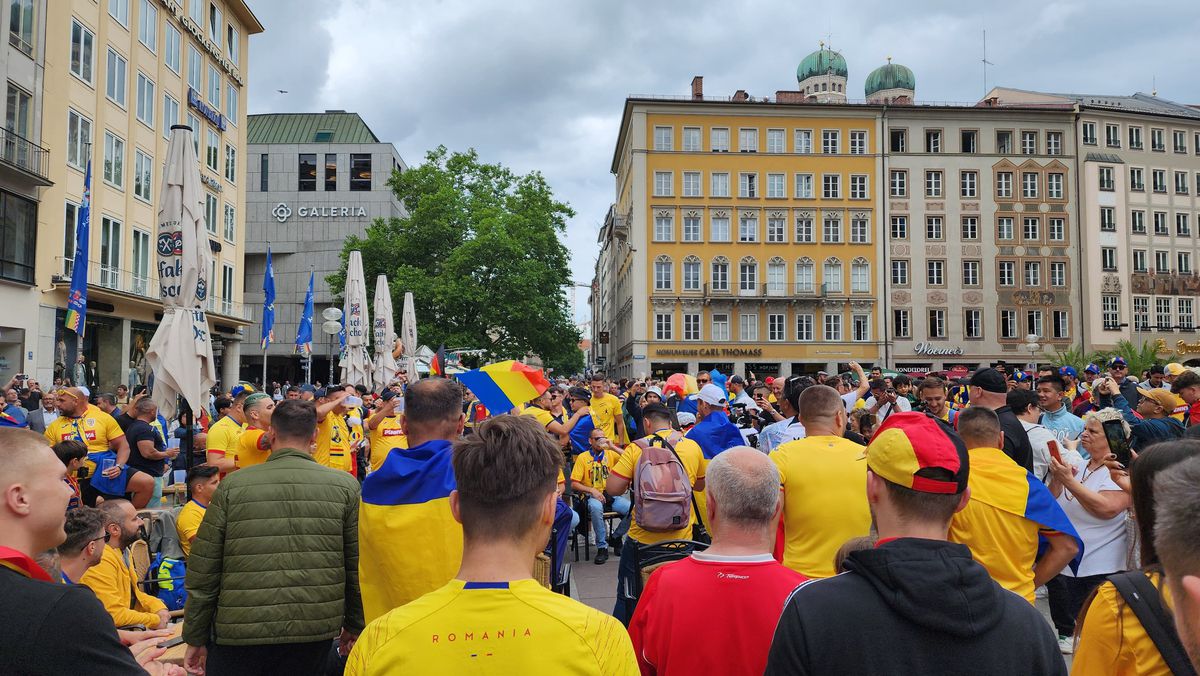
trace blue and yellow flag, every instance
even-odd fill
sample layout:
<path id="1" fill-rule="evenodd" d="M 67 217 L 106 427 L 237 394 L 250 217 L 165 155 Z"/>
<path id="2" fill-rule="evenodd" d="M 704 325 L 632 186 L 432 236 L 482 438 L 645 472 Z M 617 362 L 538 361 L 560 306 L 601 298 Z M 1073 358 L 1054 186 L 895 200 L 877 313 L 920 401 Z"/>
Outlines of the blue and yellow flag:
<path id="1" fill-rule="evenodd" d="M 84 337 L 86 318 L 90 236 L 91 162 L 89 158 L 86 169 L 83 195 L 78 213 L 76 228 L 75 249 L 73 257 L 72 271 L 65 322 L 65 327 L 77 333 L 79 337 Z"/>
<path id="2" fill-rule="evenodd" d="M 433 440 L 409 449 L 392 448 L 381 467 L 367 476 L 363 483 L 359 515 L 359 578 L 365 616 L 367 622 L 442 586 L 453 578 L 461 563 L 463 540 L 461 525 L 452 517 L 448 496 L 456 487 L 451 460 L 451 442 L 443 440 Z"/>

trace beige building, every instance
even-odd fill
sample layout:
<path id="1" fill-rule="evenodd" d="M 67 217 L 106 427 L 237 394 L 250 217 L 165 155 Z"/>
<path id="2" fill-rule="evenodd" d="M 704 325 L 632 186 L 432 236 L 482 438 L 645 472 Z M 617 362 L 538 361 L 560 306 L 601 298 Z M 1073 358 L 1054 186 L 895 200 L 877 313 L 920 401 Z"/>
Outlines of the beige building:
<path id="1" fill-rule="evenodd" d="M 157 203 L 171 125 L 186 124 L 193 128 L 206 200 L 206 223 L 214 256 L 209 309 L 214 351 L 223 383 L 236 380 L 241 343 L 251 315 L 241 302 L 245 196 L 246 84 L 249 65 L 249 37 L 264 30 L 244 0 L 54 0 L 44 7 L 45 65 L 41 117 L 41 144 L 48 152 L 48 178 L 53 185 L 43 189 L 37 212 L 36 265 L 32 282 L 19 295 L 6 285 L 0 304 L 19 303 L 4 321 L 25 321 L 25 350 L 33 376 L 46 383 L 66 365 L 68 378 L 77 349 L 97 364 L 100 389 L 147 377 L 143 354 L 162 315 L 155 272 Z M 85 264 L 74 259 L 75 228 L 89 159 L 92 165 L 88 310 L 86 334 L 81 347 L 63 325 L 72 265 Z"/>

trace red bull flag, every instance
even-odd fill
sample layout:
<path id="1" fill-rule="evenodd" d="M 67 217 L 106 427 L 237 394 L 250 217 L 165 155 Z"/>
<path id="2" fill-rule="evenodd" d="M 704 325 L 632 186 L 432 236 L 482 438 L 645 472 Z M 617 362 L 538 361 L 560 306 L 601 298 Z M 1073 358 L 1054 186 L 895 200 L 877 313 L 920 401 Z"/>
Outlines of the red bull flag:
<path id="1" fill-rule="evenodd" d="M 506 412 L 534 399 L 549 388 L 549 383 L 541 370 L 513 360 L 509 360 L 489 365 L 460 374 L 458 378 L 479 400 L 486 408 L 495 413 Z"/>

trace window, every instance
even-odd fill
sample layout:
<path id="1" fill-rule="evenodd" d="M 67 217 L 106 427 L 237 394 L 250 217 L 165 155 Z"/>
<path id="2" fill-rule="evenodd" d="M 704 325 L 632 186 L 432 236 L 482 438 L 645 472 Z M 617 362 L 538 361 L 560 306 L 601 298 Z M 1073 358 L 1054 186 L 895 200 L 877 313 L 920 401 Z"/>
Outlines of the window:
<path id="1" fill-rule="evenodd" d="M 930 216 L 926 218 L 926 240 L 944 240 L 943 217 L 939 216 Z"/>
<path id="2" fill-rule="evenodd" d="M 337 155 L 333 153 L 327 153 L 324 157 L 324 185 L 323 189 L 326 191 L 337 191 Z M 227 154 L 230 149 L 227 145 Z"/>
<path id="3" fill-rule="evenodd" d="M 127 87 L 126 78 L 127 60 L 110 47 L 107 51 L 106 74 L 106 96 L 123 108 L 127 105 Z"/>
<path id="4" fill-rule="evenodd" d="M 222 43 L 223 22 L 222 13 L 215 3 L 210 3 L 209 10 L 209 22 L 208 31 L 209 37 L 219 49 Z"/>
<path id="5" fill-rule="evenodd" d="M 871 340 L 870 331 L 870 320 L 869 315 L 856 314 L 851 316 L 851 340 L 858 342 L 866 342 Z"/>
<path id="6" fill-rule="evenodd" d="M 928 337 L 933 338 L 946 338 L 946 310 L 942 309 L 930 309 L 928 312 Z"/>
<path id="7" fill-rule="evenodd" d="M 1152 171 L 1152 187 L 1154 192 L 1159 193 L 1167 193 L 1165 174 L 1165 170 L 1156 169 Z"/>
<path id="8" fill-rule="evenodd" d="M 729 152 L 729 132 L 728 128 L 717 128 L 715 127 L 710 130 L 710 148 L 712 152 Z"/>
<path id="9" fill-rule="evenodd" d="M 216 235 L 218 231 L 218 201 L 216 197 L 209 193 L 205 193 L 206 200 L 205 219 L 206 230 L 211 234 Z"/>
<path id="10" fill-rule="evenodd" d="M 1143 149 L 1142 132 L 1142 127 L 1132 125 L 1128 127 L 1129 148 L 1133 150 L 1139 150 Z"/>
<path id="11" fill-rule="evenodd" d="M 655 339 L 661 341 L 668 341 L 673 340 L 673 314 L 669 313 L 655 313 Z"/>
<path id="12" fill-rule="evenodd" d="M 903 153 L 907 152 L 906 147 L 906 129 L 889 129 L 889 142 L 890 152 L 897 153 Z"/>
<path id="13" fill-rule="evenodd" d="M 783 314 L 767 314 L 768 324 L 768 341 L 782 341 L 786 339 L 785 318 L 787 317 Z"/>
<path id="14" fill-rule="evenodd" d="M 1050 263 L 1049 267 L 1050 277 L 1050 285 L 1053 287 L 1062 287 L 1066 286 L 1066 263 L 1061 261 L 1055 261 Z"/>
<path id="15" fill-rule="evenodd" d="M 9 44 L 28 56 L 33 57 L 34 28 L 36 24 L 34 2 L 33 0 L 10 0 L 10 29 Z"/>
<path id="16" fill-rule="evenodd" d="M 699 216 L 690 215 L 683 218 L 683 235 L 682 240 L 685 242 L 698 242 L 702 241 L 701 232 L 701 220 Z"/>
<path id="17" fill-rule="evenodd" d="M 1164 152 L 1165 150 L 1165 131 L 1162 129 L 1155 129 L 1151 128 L 1151 151 Z"/>
<path id="18" fill-rule="evenodd" d="M 129 24 L 129 0 L 108 0 L 108 12 L 118 23 L 127 28 Z"/>
<path id="19" fill-rule="evenodd" d="M 1139 330 L 1144 331 L 1149 329 L 1149 299 L 1146 297 L 1133 297 L 1133 320 L 1135 330 Z M 1104 320 L 1106 328 L 1110 326 L 1107 315 Z M 1114 311 L 1113 322 L 1116 322 Z"/>
<path id="20" fill-rule="evenodd" d="M 931 170 L 925 172 L 925 193 L 926 197 L 942 197 L 942 179 L 943 175 L 941 171 L 935 171 Z"/>
<path id="21" fill-rule="evenodd" d="M 960 196 L 966 198 L 973 198 L 977 197 L 978 172 L 974 171 L 962 171 L 960 174 Z"/>
<path id="22" fill-rule="evenodd" d="M 164 94 L 163 105 L 162 125 L 164 137 L 169 138 L 171 126 L 175 125 L 179 123 L 180 106 L 178 101 L 168 94 Z"/>
<path id="23" fill-rule="evenodd" d="M 979 285 L 980 260 L 964 260 L 962 263 L 962 284 L 965 286 L 975 286 Z"/>
<path id="24" fill-rule="evenodd" d="M 1025 217 L 1023 220 L 1023 240 L 1040 240 L 1040 220 L 1036 217 Z"/>
<path id="25" fill-rule="evenodd" d="M 233 145 L 225 144 L 225 158 L 224 177 L 231 183 L 236 183 L 237 163 L 236 149 Z"/>
<path id="26" fill-rule="evenodd" d="M 94 58 L 94 46 L 95 38 L 94 33 L 73 18 L 71 29 L 70 72 L 85 82 L 91 84 L 93 80 Z"/>
<path id="27" fill-rule="evenodd" d="M 902 198 L 907 196 L 907 171 L 893 170 L 890 173 L 890 196 L 896 198 Z"/>
<path id="28" fill-rule="evenodd" d="M 1100 207 L 1100 231 L 1115 231 L 1115 213 L 1113 207 Z"/>
<path id="29" fill-rule="evenodd" d="M 683 316 L 683 340 L 688 341 L 698 341 L 701 339 L 700 328 L 701 315 L 696 313 L 685 313 Z"/>
<path id="30" fill-rule="evenodd" d="M 960 152 L 967 154 L 974 154 L 978 152 L 978 131 L 974 130 L 962 130 L 960 133 Z"/>
<path id="31" fill-rule="evenodd" d="M 832 342 L 842 340 L 842 316 L 838 314 L 825 313 L 824 316 L 824 340 Z"/>
<path id="32" fill-rule="evenodd" d="M 1120 137 L 1120 128 L 1118 124 L 1105 124 L 1106 147 L 1118 148 L 1121 146 Z"/>
<path id="33" fill-rule="evenodd" d="M 1012 154 L 1012 131 L 996 131 L 996 152 L 999 154 Z"/>
<path id="34" fill-rule="evenodd" d="M 822 154 L 838 154 L 840 151 L 840 131 L 836 130 L 822 130 Z"/>
<path id="35" fill-rule="evenodd" d="M 1022 172 L 1022 196 L 1026 199 L 1036 199 L 1038 195 L 1039 174 L 1035 172 Z"/>
<path id="36" fill-rule="evenodd" d="M 122 225 L 119 221 L 106 216 L 101 218 L 100 283 L 103 287 L 119 288 L 120 279 Z"/>
<path id="37" fill-rule="evenodd" d="M 830 258 L 825 261 L 823 268 L 823 276 L 822 278 L 824 290 L 830 294 L 839 294 L 843 292 L 843 267 L 841 261 L 835 258 Z"/>
<path id="38" fill-rule="evenodd" d="M 233 26 L 227 24 L 227 42 L 226 47 L 229 59 L 233 65 L 238 66 L 240 59 L 240 34 Z"/>
<path id="39" fill-rule="evenodd" d="M 813 219 L 801 216 L 796 218 L 796 228 L 795 243 L 814 243 Z"/>
<path id="40" fill-rule="evenodd" d="M 1044 336 L 1043 325 L 1043 315 L 1041 310 L 1030 310 L 1026 312 L 1026 321 L 1028 333 L 1040 337 Z"/>
<path id="41" fill-rule="evenodd" d="M 1174 174 L 1175 183 L 1174 190 L 1175 194 L 1184 195 L 1188 194 L 1188 173 L 1184 171 L 1176 171 Z"/>
<path id="42" fill-rule="evenodd" d="M 713 216 L 711 219 L 711 234 L 710 241 L 715 242 L 727 242 L 731 241 L 731 233 L 730 218 L 723 216 Z"/>
<path id="43" fill-rule="evenodd" d="M 757 182 L 758 174 L 751 172 L 741 172 L 739 175 L 739 197 L 744 198 L 754 198 L 758 197 Z"/>
<path id="44" fill-rule="evenodd" d="M 263 153 L 260 157 L 260 192 L 269 192 L 269 154 Z"/>
<path id="45" fill-rule="evenodd" d="M 1166 251 L 1155 251 L 1155 271 L 1159 273 L 1166 273 L 1170 272 L 1169 257 L 1169 253 Z"/>
<path id="46" fill-rule="evenodd" d="M 794 152 L 798 154 L 810 154 L 813 150 L 813 132 L 809 129 L 796 129 L 794 132 Z"/>
<path id="47" fill-rule="evenodd" d="M 222 264 L 222 271 L 221 308 L 222 313 L 227 314 L 231 313 L 234 293 L 235 277 L 235 272 L 233 267 L 227 264 Z"/>
<path id="48" fill-rule="evenodd" d="M 840 199 L 840 174 L 823 174 L 823 198 L 828 199 Z"/>
<path id="49" fill-rule="evenodd" d="M 1003 339 L 1017 339 L 1017 334 L 1016 310 L 1001 310 L 1000 315 L 1000 337 Z"/>
<path id="50" fill-rule="evenodd" d="M 686 152 L 697 152 L 701 151 L 701 129 L 697 127 L 683 127 L 683 146 L 682 150 Z"/>
<path id="51" fill-rule="evenodd" d="M 1190 252 L 1177 252 L 1177 272 L 1181 274 L 1191 274 L 1190 256 Z"/>
<path id="52" fill-rule="evenodd" d="M 670 291 L 673 287 L 673 265 L 671 259 L 665 256 L 659 256 L 654 263 L 654 289 L 657 291 Z"/>
<path id="53" fill-rule="evenodd" d="M 1099 167 L 1099 189 L 1102 191 L 1113 191 L 1115 186 L 1114 181 L 1114 172 L 1112 167 L 1101 166 L 1103 167 Z"/>
<path id="54" fill-rule="evenodd" d="M 711 267 L 711 286 L 714 291 L 729 292 L 729 262 L 721 256 L 713 260 Z"/>
<path id="55" fill-rule="evenodd" d="M 1050 199 L 1063 199 L 1064 193 L 1064 174 L 1060 173 L 1049 173 L 1047 176 L 1047 197 Z"/>
<path id="56" fill-rule="evenodd" d="M 1167 213 L 1163 212 L 1154 212 L 1153 216 L 1154 224 L 1154 235 L 1168 235 L 1169 233 L 1166 220 Z"/>
<path id="57" fill-rule="evenodd" d="M 711 337 L 713 341 L 729 341 L 730 337 L 729 314 L 713 314 L 712 319 L 712 335 Z"/>
<path id="58" fill-rule="evenodd" d="M 852 261 L 851 268 L 851 293 L 870 293 L 870 265 L 865 259 L 859 258 Z"/>
<path id="59" fill-rule="evenodd" d="M 963 216 L 961 222 L 961 239 L 965 241 L 968 240 L 977 240 L 979 236 L 978 229 L 978 218 L 974 216 Z"/>
<path id="60" fill-rule="evenodd" d="M 1131 191 L 1143 191 L 1145 187 L 1144 184 L 1144 172 L 1142 168 L 1130 167 L 1130 174 L 1129 185 Z"/>
<path id="61" fill-rule="evenodd" d="M 1173 312 L 1172 303 L 1170 298 L 1159 297 L 1155 299 L 1155 306 L 1156 322 L 1158 330 L 1173 330 Z"/>
<path id="62" fill-rule="evenodd" d="M 1055 131 L 1048 131 L 1046 134 L 1046 155 L 1062 155 L 1062 133 Z"/>
<path id="63" fill-rule="evenodd" d="M 123 188 L 123 167 L 125 147 L 125 141 L 110 132 L 106 131 L 104 135 L 104 159 L 103 180 L 119 188 Z"/>
<path id="64" fill-rule="evenodd" d="M 702 196 L 701 187 L 701 172 L 683 172 L 683 197 L 698 197 Z"/>
<path id="65" fill-rule="evenodd" d="M 208 68 L 208 94 L 207 98 L 217 111 L 221 111 L 221 95 L 222 81 L 216 66 L 210 64 Z"/>
<path id="66" fill-rule="evenodd" d="M 815 340 L 814 336 L 815 318 L 813 314 L 804 313 L 796 314 L 796 340 L 799 342 L 811 342 Z"/>
<path id="67" fill-rule="evenodd" d="M 982 338 L 982 311 L 978 309 L 966 309 L 964 312 L 964 337 L 968 339 L 978 339 Z"/>
<path id="68" fill-rule="evenodd" d="M 1011 198 L 1013 194 L 1013 172 L 997 172 L 996 177 L 996 198 Z"/>
<path id="69" fill-rule="evenodd" d="M 1101 259 L 1102 269 L 1106 271 L 1117 271 L 1117 258 L 1116 249 L 1112 247 L 1101 247 Z"/>
<path id="70" fill-rule="evenodd" d="M 1032 131 L 1023 131 L 1021 134 L 1021 153 L 1024 155 L 1034 155 L 1037 151 L 1037 133 Z"/>
<path id="71" fill-rule="evenodd" d="M 239 91 L 232 82 L 227 84 L 227 91 L 226 118 L 230 124 L 236 125 L 239 113 Z"/>
<path id="72" fill-rule="evenodd" d="M 654 176 L 654 196 L 672 196 L 672 172 L 655 171 Z"/>
<path id="73" fill-rule="evenodd" d="M 1138 273 L 1143 273 L 1148 271 L 1148 258 L 1147 251 L 1143 249 L 1135 249 L 1132 253 L 1132 262 L 1133 272 Z"/>
<path id="74" fill-rule="evenodd" d="M 1095 122 L 1085 121 L 1082 124 L 1082 142 L 1086 145 L 1097 145 L 1097 131 Z"/>
<path id="75" fill-rule="evenodd" d="M 188 44 L 188 84 L 190 88 L 198 92 L 202 91 L 202 72 L 203 60 L 199 51 L 193 45 Z"/>
<path id="76" fill-rule="evenodd" d="M 849 134 L 849 153 L 860 155 L 866 154 L 867 136 L 867 132 L 862 130 L 852 130 Z"/>
<path id="77" fill-rule="evenodd" d="M 748 243 L 758 242 L 758 221 L 757 216 L 751 215 L 744 215 L 739 218 L 739 242 Z"/>
<path id="78" fill-rule="evenodd" d="M 739 152 L 758 152 L 758 130 L 750 128 L 741 128 L 739 131 Z"/>
<path id="79" fill-rule="evenodd" d="M 139 71 L 137 78 L 136 109 L 136 115 L 138 119 L 152 128 L 154 127 L 154 113 L 156 101 L 155 88 L 156 84 Z"/>
<path id="80" fill-rule="evenodd" d="M 201 160 L 201 154 L 199 148 L 199 144 L 201 129 L 199 119 L 189 112 L 187 115 L 187 125 L 192 131 L 191 133 L 193 142 L 193 146 L 198 162 Z"/>
<path id="81" fill-rule="evenodd" d="M 157 31 L 158 25 L 157 8 L 152 4 L 152 0 L 140 0 L 139 15 L 139 22 L 138 39 L 143 44 L 152 52 L 157 52 Z"/>
<path id="82" fill-rule="evenodd" d="M 72 109 L 68 109 L 68 127 L 67 160 L 68 164 L 83 171 L 89 156 L 89 148 L 92 141 L 92 121 Z"/>
<path id="83" fill-rule="evenodd" d="M 711 197 L 730 197 L 730 175 L 727 173 L 722 173 L 715 172 L 711 174 Z"/>
<path id="84" fill-rule="evenodd" d="M 198 28 L 203 29 L 204 23 L 204 11 L 206 0 L 188 0 L 188 15 Z"/>
<path id="85" fill-rule="evenodd" d="M 1176 213 L 1176 234 L 1179 236 L 1190 236 L 1189 214 L 1185 213 Z"/>
<path id="86" fill-rule="evenodd" d="M 207 143 L 205 156 L 206 160 L 206 165 L 213 171 L 219 171 L 219 156 L 220 140 L 216 131 L 209 129 L 207 131 Z"/>
<path id="87" fill-rule="evenodd" d="M 909 282 L 909 261 L 905 260 L 891 260 L 891 281 L 894 286 L 907 286 Z"/>
<path id="88" fill-rule="evenodd" d="M 998 286 L 1015 286 L 1015 262 L 1011 261 L 998 261 L 998 271 L 997 282 Z"/>
<path id="89" fill-rule="evenodd" d="M 868 199 L 868 175 L 852 174 L 850 177 L 850 199 Z"/>
<path id="90" fill-rule="evenodd" d="M 1196 155 L 1200 155 L 1200 132 L 1196 132 L 1194 135 L 1194 142 L 1193 144 Z"/>
<path id="91" fill-rule="evenodd" d="M 786 225 L 785 219 L 781 217 L 772 217 L 767 219 L 767 243 L 782 243 L 786 241 L 785 235 Z"/>
<path id="92" fill-rule="evenodd" d="M 659 151 L 673 151 L 673 128 L 668 126 L 656 126 L 654 129 L 654 150 Z"/>
<path id="93" fill-rule="evenodd" d="M 767 174 L 768 183 L 767 192 L 767 198 L 786 198 L 785 179 L 785 174 L 779 173 Z"/>
<path id="94" fill-rule="evenodd" d="M 748 313 L 739 315 L 739 339 L 742 341 L 758 341 L 758 315 L 753 313 Z"/>
<path id="95" fill-rule="evenodd" d="M 931 286 L 943 286 L 945 283 L 944 271 L 945 267 L 945 261 L 937 259 L 927 260 L 927 284 Z"/>
<path id="96" fill-rule="evenodd" d="M 72 265 L 75 254 L 76 227 L 78 220 L 78 213 L 79 205 L 69 201 L 65 202 L 63 264 L 63 274 L 69 277 L 72 273 Z"/>
<path id="97" fill-rule="evenodd" d="M 1142 234 L 1146 233 L 1145 212 L 1140 210 L 1135 210 L 1130 213 L 1131 232 L 1138 234 Z"/>
<path id="98" fill-rule="evenodd" d="M 908 235 L 907 222 L 907 216 L 893 216 L 890 220 L 890 234 L 892 239 L 907 239 Z"/>
<path id="99" fill-rule="evenodd" d="M 661 214 L 654 217 L 654 241 L 674 241 L 674 218 L 669 214 Z"/>
<path id="100" fill-rule="evenodd" d="M 148 202 L 151 201 L 152 187 L 153 161 L 151 157 L 140 150 L 135 150 L 134 195 Z"/>
<path id="101" fill-rule="evenodd" d="M 798 174 L 795 174 L 795 198 L 800 199 L 810 199 L 814 197 L 813 174 Z"/>
<path id="102" fill-rule="evenodd" d="M 298 175 L 299 177 L 298 190 L 303 192 L 308 191 L 316 191 L 317 171 L 316 154 L 299 154 L 299 168 Z"/>
<path id="103" fill-rule="evenodd" d="M 1173 148 L 1175 153 L 1187 153 L 1186 136 L 1185 132 L 1176 130 L 1172 132 L 1173 138 Z"/>
<path id="104" fill-rule="evenodd" d="M 235 207 L 227 202 L 224 206 L 224 237 L 228 242 L 236 242 L 236 218 Z"/>
<path id="105" fill-rule="evenodd" d="M 1011 217 L 1000 217 L 997 221 L 997 240 L 1012 240 L 1015 238 L 1014 231 L 1014 219 Z"/>
<path id="106" fill-rule="evenodd" d="M 815 288 L 815 264 L 810 258 L 803 258 L 796 262 L 795 277 L 796 293 L 812 293 Z"/>
<path id="107" fill-rule="evenodd" d="M 1039 287 L 1041 284 L 1041 263 L 1038 261 L 1026 261 L 1024 264 L 1024 282 L 1026 287 Z"/>
<path id="108" fill-rule="evenodd" d="M 742 295 L 755 295 L 757 291 L 757 262 L 752 258 L 747 257 L 742 259 L 739 266 L 739 290 Z"/>
<path id="109" fill-rule="evenodd" d="M 869 243 L 869 223 L 867 219 L 863 218 L 851 218 L 850 243 L 863 244 Z"/>
<path id="110" fill-rule="evenodd" d="M 925 130 L 925 152 L 930 153 L 938 153 L 942 152 L 942 134 L 941 130 Z"/>
<path id="111" fill-rule="evenodd" d="M 841 221 L 839 216 L 835 215 L 827 215 L 823 221 L 823 242 L 828 243 L 842 243 Z"/>
<path id="112" fill-rule="evenodd" d="M 684 291 L 701 291 L 701 263 L 700 259 L 694 256 L 689 256 L 684 259 L 682 270 L 683 274 L 682 278 Z"/>
<path id="113" fill-rule="evenodd" d="M 895 309 L 892 316 L 893 320 L 893 333 L 895 338 L 911 338 L 910 315 L 910 310 L 906 309 Z"/>
<path id="114" fill-rule="evenodd" d="M 1193 303 L 1192 298 L 1177 298 L 1178 318 L 1178 328 L 1191 330 L 1194 326 Z"/>
<path id="115" fill-rule="evenodd" d="M 1054 310 L 1052 313 L 1052 332 L 1051 337 L 1055 339 L 1067 339 L 1070 337 L 1069 322 L 1069 312 L 1064 310 Z"/>

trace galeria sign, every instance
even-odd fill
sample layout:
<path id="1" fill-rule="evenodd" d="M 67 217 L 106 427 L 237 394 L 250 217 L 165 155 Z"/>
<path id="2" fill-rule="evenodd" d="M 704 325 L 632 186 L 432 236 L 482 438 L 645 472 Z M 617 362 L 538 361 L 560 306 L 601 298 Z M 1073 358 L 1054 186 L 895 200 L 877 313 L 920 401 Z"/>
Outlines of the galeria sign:
<path id="1" fill-rule="evenodd" d="M 366 218 L 368 214 L 364 206 L 299 206 L 295 212 L 297 216 L 305 218 L 313 217 L 328 218 Z M 275 206 L 271 213 L 280 224 L 286 222 L 293 214 L 291 207 L 285 203 L 281 202 Z"/>

